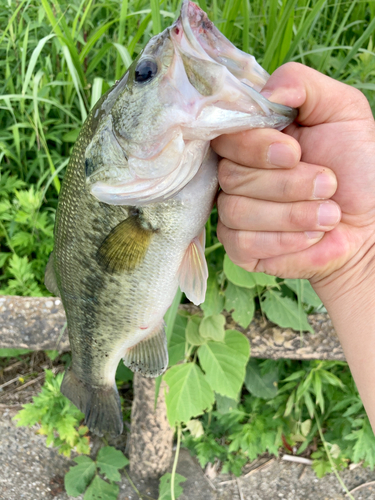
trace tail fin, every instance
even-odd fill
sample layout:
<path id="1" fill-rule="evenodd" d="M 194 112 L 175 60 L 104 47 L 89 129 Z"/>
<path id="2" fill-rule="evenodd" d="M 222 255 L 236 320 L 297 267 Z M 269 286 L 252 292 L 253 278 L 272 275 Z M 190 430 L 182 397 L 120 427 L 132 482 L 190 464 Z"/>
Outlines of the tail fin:
<path id="1" fill-rule="evenodd" d="M 81 410 L 85 415 L 86 424 L 91 432 L 99 436 L 107 434 L 114 436 L 121 434 L 123 429 L 123 422 L 120 401 L 116 386 L 104 386 L 100 388 L 96 388 L 85 385 L 74 373 L 70 368 L 65 373 L 61 386 L 61 392 Z"/>

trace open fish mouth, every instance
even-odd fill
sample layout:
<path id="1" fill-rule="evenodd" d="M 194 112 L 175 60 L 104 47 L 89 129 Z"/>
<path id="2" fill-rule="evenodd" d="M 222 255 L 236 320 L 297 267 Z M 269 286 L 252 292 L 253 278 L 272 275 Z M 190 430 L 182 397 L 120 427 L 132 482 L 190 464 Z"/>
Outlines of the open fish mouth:
<path id="1" fill-rule="evenodd" d="M 270 75 L 259 65 L 254 57 L 238 49 L 216 28 L 214 24 L 208 17 L 206 13 L 195 4 L 188 0 L 184 0 L 182 4 L 180 17 L 176 24 L 180 22 L 187 38 L 192 46 L 198 51 L 205 54 L 218 63 L 223 65 L 236 77 L 259 92 L 262 89 Z"/>
<path id="2" fill-rule="evenodd" d="M 87 179 L 91 187 L 91 193 L 102 202 L 117 205 L 143 205 L 168 200 L 177 193 L 196 175 L 207 151 L 209 141 L 224 133 L 233 133 L 253 128 L 271 127 L 281 130 L 293 121 L 298 113 L 291 108 L 270 102 L 259 93 L 270 76 L 257 62 L 254 57 L 236 48 L 214 25 L 202 9 L 189 0 L 183 0 L 180 16 L 173 25 L 152 39 L 129 70 L 128 85 L 133 85 L 132 91 L 140 94 L 139 102 L 150 102 L 148 96 L 152 94 L 155 106 L 155 114 L 148 110 L 146 117 L 138 110 L 143 132 L 141 136 L 133 137 L 129 131 L 125 134 L 117 129 L 110 113 L 107 121 L 86 150 L 86 160 L 95 167 Z M 125 115 L 129 110 L 124 106 Z M 153 82 L 150 76 L 155 76 Z"/>

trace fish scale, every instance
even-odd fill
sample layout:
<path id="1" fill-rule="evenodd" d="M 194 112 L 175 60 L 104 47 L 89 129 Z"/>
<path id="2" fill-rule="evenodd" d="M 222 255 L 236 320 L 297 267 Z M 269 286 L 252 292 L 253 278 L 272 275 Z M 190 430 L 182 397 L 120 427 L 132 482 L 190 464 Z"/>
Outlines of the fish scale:
<path id="1" fill-rule="evenodd" d="M 290 123 L 296 115 L 295 110 L 269 102 L 257 92 L 266 81 L 267 74 L 252 57 L 241 52 L 222 36 L 199 7 L 186 0 L 182 4 L 181 17 L 169 28 L 151 40 L 120 81 L 101 98 L 91 111 L 78 137 L 63 182 L 56 215 L 54 250 L 46 269 L 46 286 L 61 297 L 66 313 L 73 360 L 63 379 L 61 390 L 85 415 L 87 426 L 96 434 L 118 435 L 123 429 L 121 406 L 115 382 L 115 373 L 120 359 L 133 370 L 147 377 L 156 377 L 168 368 L 168 356 L 163 318 L 179 287 L 195 305 L 204 301 L 208 272 L 204 252 L 204 227 L 210 213 L 218 187 L 216 154 L 209 148 L 209 141 L 222 133 L 270 126 L 281 129 Z"/>

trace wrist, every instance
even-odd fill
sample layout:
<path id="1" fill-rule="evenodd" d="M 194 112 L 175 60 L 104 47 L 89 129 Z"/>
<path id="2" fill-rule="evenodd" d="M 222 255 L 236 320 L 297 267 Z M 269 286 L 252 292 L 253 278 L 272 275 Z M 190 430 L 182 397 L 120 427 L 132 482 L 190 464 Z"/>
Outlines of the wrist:
<path id="1" fill-rule="evenodd" d="M 368 307 L 369 301 L 375 301 L 374 287 L 375 281 L 375 237 L 368 239 L 366 243 L 356 252 L 351 257 L 344 265 L 327 276 L 320 278 L 312 278 L 310 281 L 315 291 L 318 295 L 329 312 L 334 315 L 339 314 L 344 316 L 352 314 L 353 310 L 359 310 L 363 307 Z"/>

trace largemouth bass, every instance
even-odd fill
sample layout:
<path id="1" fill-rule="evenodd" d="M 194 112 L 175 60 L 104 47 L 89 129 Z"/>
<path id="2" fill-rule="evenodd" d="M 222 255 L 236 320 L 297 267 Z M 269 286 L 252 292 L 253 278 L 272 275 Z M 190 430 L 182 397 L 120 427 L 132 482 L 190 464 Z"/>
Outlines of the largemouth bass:
<path id="1" fill-rule="evenodd" d="M 251 56 L 237 49 L 219 32 L 201 9 L 192 2 L 184 0 L 179 19 L 161 34 L 152 38 L 119 82 L 102 97 L 91 111 L 78 137 L 64 178 L 56 215 L 55 246 L 46 269 L 46 284 L 50 291 L 60 296 L 66 312 L 73 362 L 63 378 L 61 390 L 85 415 L 89 430 L 99 435 L 121 433 L 123 426 L 119 396 L 115 384 L 115 372 L 121 358 L 130 369 L 148 377 L 155 377 L 163 373 L 169 364 L 163 318 L 179 286 L 195 305 L 204 301 L 208 273 L 204 252 L 204 227 L 210 213 L 218 187 L 217 172 L 217 157 L 209 146 L 209 141 L 219 135 L 257 127 L 285 128 L 297 115 L 292 109 L 269 102 L 259 93 L 269 76 Z"/>

